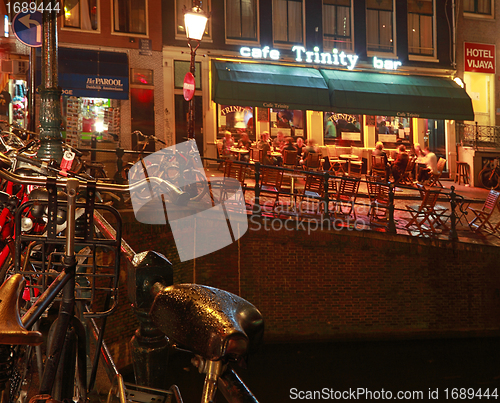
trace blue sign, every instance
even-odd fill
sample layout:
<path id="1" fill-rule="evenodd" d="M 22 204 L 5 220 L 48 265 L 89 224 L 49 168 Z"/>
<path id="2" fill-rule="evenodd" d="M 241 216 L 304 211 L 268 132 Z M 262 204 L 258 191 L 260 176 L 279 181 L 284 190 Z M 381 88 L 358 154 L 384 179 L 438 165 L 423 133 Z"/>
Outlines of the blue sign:
<path id="1" fill-rule="evenodd" d="M 42 43 L 42 13 L 38 11 L 33 12 L 20 12 L 13 18 L 12 27 L 13 31 L 18 40 L 24 44 L 31 47 L 41 47 Z"/>

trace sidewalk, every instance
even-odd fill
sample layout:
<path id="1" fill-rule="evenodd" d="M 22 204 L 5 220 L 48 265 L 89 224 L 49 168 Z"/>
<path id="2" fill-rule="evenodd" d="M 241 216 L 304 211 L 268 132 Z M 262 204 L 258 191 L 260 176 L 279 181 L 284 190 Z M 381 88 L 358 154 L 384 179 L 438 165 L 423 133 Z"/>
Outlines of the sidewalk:
<path id="1" fill-rule="evenodd" d="M 448 194 L 451 192 L 451 188 L 454 187 L 455 193 L 464 198 L 469 206 L 478 209 L 482 207 L 490 190 L 456 183 L 452 180 L 448 179 L 442 179 L 441 182 L 444 186 L 438 204 L 448 209 L 446 215 L 450 214 L 450 206 Z M 409 232 L 405 226 L 410 218 L 407 207 L 409 205 L 416 207 L 419 205 L 420 198 L 420 194 L 418 190 L 407 187 L 397 187 L 394 195 L 395 201 L 395 209 L 394 216 L 396 225 L 397 233 L 403 235 L 417 236 L 417 234 Z M 473 218 L 473 214 L 469 211 L 457 223 L 456 229 L 458 234 L 459 242 L 486 245 L 500 246 L 500 234 L 473 233 L 468 226 L 468 222 Z M 362 227 L 358 225 L 358 229 L 369 231 L 384 231 L 379 227 L 370 226 L 367 214 L 368 210 L 368 192 L 363 175 L 356 202 L 356 210 L 359 221 L 365 223 Z M 252 206 L 254 194 L 253 189 L 255 182 L 252 176 L 247 176 L 245 182 L 249 189 L 245 195 L 247 206 Z M 223 176 L 223 172 L 213 168 L 206 168 L 205 172 L 208 179 L 213 178 L 219 178 Z M 434 238 L 445 240 L 449 239 L 449 231 L 444 231 Z M 493 215 L 493 223 L 500 221 L 500 214 L 497 209 Z M 296 185 L 296 189 L 300 192 L 304 185 L 304 181 L 299 179 Z M 281 199 L 286 203 L 286 196 Z M 459 215 L 459 210 L 455 212 Z"/>

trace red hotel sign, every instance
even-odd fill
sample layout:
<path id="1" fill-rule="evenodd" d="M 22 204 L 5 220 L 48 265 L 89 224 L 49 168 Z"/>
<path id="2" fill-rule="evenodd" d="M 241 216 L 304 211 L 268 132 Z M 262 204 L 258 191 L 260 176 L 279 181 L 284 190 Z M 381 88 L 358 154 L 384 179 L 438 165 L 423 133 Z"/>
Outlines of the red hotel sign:
<path id="1" fill-rule="evenodd" d="M 464 44 L 464 49 L 465 71 L 468 72 L 491 73 L 496 74 L 495 51 L 495 45 L 489 44 L 470 43 L 466 42 Z"/>

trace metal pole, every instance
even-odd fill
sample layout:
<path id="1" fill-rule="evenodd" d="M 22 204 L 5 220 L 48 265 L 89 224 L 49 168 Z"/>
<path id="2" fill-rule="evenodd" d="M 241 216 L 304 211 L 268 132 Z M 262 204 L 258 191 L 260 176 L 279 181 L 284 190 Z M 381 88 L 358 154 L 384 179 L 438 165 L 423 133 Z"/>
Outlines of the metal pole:
<path id="1" fill-rule="evenodd" d="M 195 139 L 195 111 L 194 100 L 195 96 L 193 96 L 189 102 L 188 123 L 187 135 L 188 139 Z M 190 49 L 191 58 L 190 61 L 190 72 L 195 78 L 195 61 L 196 51 L 200 45 L 199 40 L 194 48 L 188 40 L 188 45 Z M 196 81 L 195 83 L 195 90 L 196 88 Z"/>
<path id="2" fill-rule="evenodd" d="M 397 232 L 394 219 L 394 208 L 395 210 L 394 201 L 394 184 L 390 182 L 389 187 L 389 220 L 387 230 L 388 233 L 397 233 Z"/>
<path id="3" fill-rule="evenodd" d="M 42 60 L 42 84 L 40 88 L 41 105 L 40 106 L 40 146 L 37 153 L 37 158 L 44 160 L 54 159 L 59 162 L 62 158 L 62 135 L 60 131 L 61 121 L 61 106 L 60 102 L 61 90 L 58 86 L 58 56 L 57 21 L 57 14 L 54 10 L 56 6 L 56 0 L 50 0 L 50 6 L 43 11 L 43 15 Z"/>
<path id="4" fill-rule="evenodd" d="M 35 121 L 36 113 L 35 109 L 36 99 L 36 86 L 35 82 L 36 68 L 36 48 L 32 47 L 30 49 L 30 64 L 29 77 L 28 100 L 28 130 L 35 132 L 36 130 L 36 125 Z"/>
<path id="5" fill-rule="evenodd" d="M 451 186 L 450 202 L 451 210 L 451 218 L 450 216 L 451 224 L 451 228 L 449 234 L 449 239 L 452 240 L 458 240 L 458 235 L 456 229 L 456 215 L 455 210 L 457 205 L 456 200 L 455 186 Z"/>

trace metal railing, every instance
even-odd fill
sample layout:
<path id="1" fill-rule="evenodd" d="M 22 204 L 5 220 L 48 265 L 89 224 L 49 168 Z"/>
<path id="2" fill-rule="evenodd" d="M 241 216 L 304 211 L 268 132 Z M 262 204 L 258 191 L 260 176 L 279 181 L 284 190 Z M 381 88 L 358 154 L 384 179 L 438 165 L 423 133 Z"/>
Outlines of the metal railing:
<path id="1" fill-rule="evenodd" d="M 457 123 L 457 142 L 466 146 L 471 146 L 475 148 L 483 147 L 488 148 L 500 148 L 500 126 L 492 126 L 478 125 L 477 122 L 474 124 L 467 124 Z"/>

